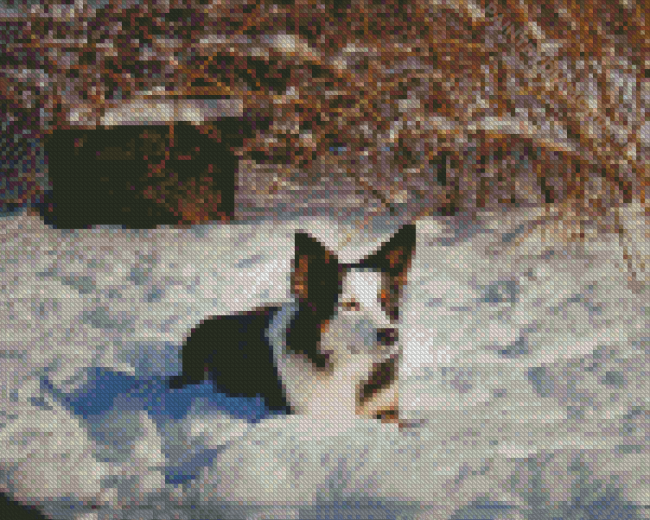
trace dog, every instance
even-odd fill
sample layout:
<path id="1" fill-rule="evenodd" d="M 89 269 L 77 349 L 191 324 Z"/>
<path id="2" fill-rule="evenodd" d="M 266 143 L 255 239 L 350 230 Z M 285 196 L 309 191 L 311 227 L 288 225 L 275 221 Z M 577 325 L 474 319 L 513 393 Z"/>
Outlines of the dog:
<path id="1" fill-rule="evenodd" d="M 399 355 L 399 303 L 415 247 L 415 225 L 409 224 L 402 227 L 388 242 L 359 262 L 345 265 L 317 239 L 302 231 L 295 234 L 295 256 L 292 264 L 291 283 L 292 301 L 284 305 L 263 307 L 240 314 L 210 317 L 193 330 L 182 348 L 182 374 L 169 380 L 172 389 L 211 380 L 216 390 L 232 396 L 262 397 L 270 411 L 283 411 L 288 414 L 319 415 L 335 414 L 339 417 L 365 416 L 397 424 L 397 370 Z"/>

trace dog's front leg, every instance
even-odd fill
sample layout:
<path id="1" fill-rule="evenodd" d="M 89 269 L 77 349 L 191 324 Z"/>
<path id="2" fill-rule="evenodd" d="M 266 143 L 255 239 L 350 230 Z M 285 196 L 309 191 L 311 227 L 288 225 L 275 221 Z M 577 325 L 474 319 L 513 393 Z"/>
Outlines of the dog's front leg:
<path id="1" fill-rule="evenodd" d="M 325 373 L 318 375 L 318 391 L 313 392 L 311 396 L 311 402 L 308 408 L 311 413 L 320 417 L 338 421 L 351 421 L 362 412 L 361 393 L 371 374 L 384 360 L 381 356 L 374 354 L 345 352 L 347 353 L 333 356 L 331 365 Z"/>

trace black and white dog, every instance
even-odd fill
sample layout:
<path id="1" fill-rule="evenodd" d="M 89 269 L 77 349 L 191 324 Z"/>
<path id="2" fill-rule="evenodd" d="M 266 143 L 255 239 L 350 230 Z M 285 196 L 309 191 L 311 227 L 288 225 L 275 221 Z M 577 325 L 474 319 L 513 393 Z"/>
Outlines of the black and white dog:
<path id="1" fill-rule="evenodd" d="M 211 317 L 194 329 L 182 348 L 182 375 L 170 379 L 171 389 L 199 383 L 205 379 L 212 380 L 216 390 L 234 396 L 263 397 L 268 408 L 296 414 L 334 414 L 340 417 L 359 415 L 397 422 L 397 362 L 399 354 L 398 311 L 400 298 L 415 247 L 415 225 L 406 225 L 376 252 L 356 264 L 343 264 L 316 239 L 301 231 L 295 235 L 295 258 L 292 265 L 291 285 L 294 301 L 280 307 L 265 307 L 241 314 Z"/>

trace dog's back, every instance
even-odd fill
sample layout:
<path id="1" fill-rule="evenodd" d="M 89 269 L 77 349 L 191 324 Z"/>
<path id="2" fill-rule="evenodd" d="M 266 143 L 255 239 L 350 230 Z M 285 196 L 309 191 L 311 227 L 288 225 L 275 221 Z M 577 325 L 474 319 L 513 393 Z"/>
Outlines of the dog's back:
<path id="1" fill-rule="evenodd" d="M 263 397 L 269 410 L 288 410 L 287 402 L 273 361 L 272 350 L 268 342 L 267 331 L 272 318 L 278 311 L 280 307 L 267 307 L 240 314 L 216 316 L 203 321 L 192 330 L 182 349 L 182 375 L 170 378 L 170 388 L 175 389 L 194 384 L 199 384 L 206 379 L 210 379 L 213 383 L 215 390 L 237 397 Z"/>

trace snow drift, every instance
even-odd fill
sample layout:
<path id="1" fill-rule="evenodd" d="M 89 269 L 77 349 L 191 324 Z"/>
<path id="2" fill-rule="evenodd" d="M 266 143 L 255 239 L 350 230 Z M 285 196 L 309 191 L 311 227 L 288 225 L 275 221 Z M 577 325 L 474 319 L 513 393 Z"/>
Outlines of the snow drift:
<path id="1" fill-rule="evenodd" d="M 580 249 L 545 244 L 528 225 L 530 214 L 471 223 L 458 219 L 425 219 L 418 223 L 418 243 L 402 307 L 400 401 L 403 415 L 421 426 L 403 430 L 374 421 L 315 423 L 307 417 L 275 417 L 253 424 L 196 406 L 181 420 L 155 420 L 134 396 L 117 397 L 110 412 L 91 418 L 74 415 L 67 404 L 69 396 L 87 383 L 94 367 L 104 367 L 145 378 L 178 373 L 178 350 L 186 334 L 202 317 L 287 301 L 294 230 L 307 228 L 348 261 L 360 258 L 397 230 L 397 223 L 382 225 L 375 232 L 351 234 L 353 228 L 319 220 L 216 226 L 191 231 L 159 230 L 144 233 L 107 229 L 63 233 L 40 226 L 38 219 L 19 215 L 1 221 L 1 270 L 0 475 L 2 486 L 21 502 L 37 504 L 51 518 L 102 519 L 295 518 L 648 518 L 650 505 L 649 406 L 650 307 L 642 271 L 632 285 L 617 241 L 600 239 Z M 628 214 L 629 229 L 635 234 L 635 266 L 649 257 L 643 220 Z M 195 473 L 196 479 L 175 485 L 165 480 L 170 470 Z"/>

